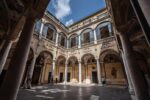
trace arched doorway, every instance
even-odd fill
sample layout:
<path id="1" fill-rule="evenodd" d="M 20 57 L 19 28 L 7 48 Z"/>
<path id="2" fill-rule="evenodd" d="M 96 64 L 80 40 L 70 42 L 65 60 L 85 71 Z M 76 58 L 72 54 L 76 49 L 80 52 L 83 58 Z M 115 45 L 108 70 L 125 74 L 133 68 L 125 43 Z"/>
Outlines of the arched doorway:
<path id="1" fill-rule="evenodd" d="M 77 83 L 78 82 L 78 78 L 79 76 L 78 77 L 79 72 L 78 74 L 79 69 L 78 71 L 79 67 L 78 69 L 78 61 L 76 57 L 74 56 L 73 56 L 69 58 L 68 61 L 68 67 L 69 71 L 71 74 L 71 81 L 69 82 L 73 83 Z"/>
<path id="2" fill-rule="evenodd" d="M 36 61 L 33 74 L 32 80 L 32 84 L 46 84 L 50 82 L 51 81 L 49 81 L 51 77 L 49 76 L 51 75 L 50 72 L 52 62 L 53 56 L 50 52 L 44 51 L 40 53 L 36 60 Z"/>
<path id="3" fill-rule="evenodd" d="M 106 51 L 101 53 L 100 58 L 101 61 L 103 62 L 101 66 L 103 67 L 101 67 L 102 71 L 102 82 L 103 84 L 120 85 L 126 85 L 127 82 L 126 81 L 124 69 L 121 59 L 117 52 L 116 52 L 112 50 L 108 50 Z"/>
<path id="4" fill-rule="evenodd" d="M 55 75 L 54 80 L 59 82 L 60 83 L 64 82 L 65 72 L 65 68 L 66 58 L 63 56 L 59 56 L 56 61 L 56 71 Z M 69 78 L 67 78 L 67 81 L 70 81 L 70 77 L 69 76 L 71 75 L 68 76 Z"/>
<path id="5" fill-rule="evenodd" d="M 94 55 L 90 54 L 85 54 L 84 56 L 83 54 L 82 61 L 82 75 L 83 83 L 85 83 L 89 84 L 93 82 L 93 83 L 97 83 L 98 82 L 97 79 L 97 74 L 96 65 L 96 61 Z"/>

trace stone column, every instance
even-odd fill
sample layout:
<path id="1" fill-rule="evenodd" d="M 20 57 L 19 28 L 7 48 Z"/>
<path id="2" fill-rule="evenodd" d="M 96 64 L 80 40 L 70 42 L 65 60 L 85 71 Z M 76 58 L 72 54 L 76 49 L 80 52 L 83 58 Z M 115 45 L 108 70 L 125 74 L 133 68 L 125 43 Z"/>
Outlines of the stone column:
<path id="1" fill-rule="evenodd" d="M 41 25 L 39 38 L 41 38 L 42 37 L 44 25 L 42 21 Z"/>
<path id="2" fill-rule="evenodd" d="M 53 61 L 52 66 L 51 79 L 52 84 L 54 80 L 55 70 L 55 61 Z"/>
<path id="3" fill-rule="evenodd" d="M 67 39 L 67 50 L 69 47 L 69 39 Z"/>
<path id="4" fill-rule="evenodd" d="M 112 36 L 112 27 L 110 22 L 108 25 L 109 35 Z"/>
<path id="5" fill-rule="evenodd" d="M 64 80 L 64 84 L 67 84 L 67 78 L 68 68 L 68 64 L 66 62 L 65 67 L 65 75 Z"/>
<path id="6" fill-rule="evenodd" d="M 101 77 L 101 71 L 99 59 L 96 59 L 97 63 L 97 72 L 98 84 L 102 86 Z"/>
<path id="7" fill-rule="evenodd" d="M 83 83 L 82 82 L 82 68 L 81 61 L 78 61 L 79 65 L 79 84 Z"/>
<path id="8" fill-rule="evenodd" d="M 126 60 L 128 69 L 129 69 L 129 73 L 131 74 L 131 80 L 133 84 L 133 87 L 135 91 L 135 93 L 137 100 L 150 100 L 147 87 L 146 88 L 146 84 L 144 78 L 144 74 L 143 76 L 140 68 L 140 67 L 137 62 L 135 58 L 134 52 L 133 51 L 132 46 L 129 40 L 129 38 L 126 33 L 122 33 L 121 35 L 120 33 L 120 36 L 122 44 L 124 55 L 124 56 Z"/>
<path id="9" fill-rule="evenodd" d="M 92 31 L 94 32 L 94 44 L 97 44 L 97 41 L 96 30 Z"/>
<path id="10" fill-rule="evenodd" d="M 78 48 L 81 48 L 81 35 L 79 35 L 78 44 Z"/>
<path id="11" fill-rule="evenodd" d="M 41 70 L 39 79 L 38 83 L 39 85 L 44 83 L 45 81 L 45 74 L 47 61 L 47 58 L 44 58 L 44 63 L 42 67 L 41 65 Z"/>
<path id="12" fill-rule="evenodd" d="M 30 15 L 31 16 L 27 16 L 25 24 L 20 37 L 15 49 L 14 54 L 12 58 L 8 69 L 4 80 L 1 87 L 0 92 L 1 96 L 0 94 L 0 100 L 16 100 L 17 95 L 22 79 L 24 73 L 25 67 L 27 60 L 30 48 L 30 43 L 32 38 L 34 26 L 35 24 L 35 18 Z"/>
<path id="13" fill-rule="evenodd" d="M 56 46 L 58 46 L 58 40 L 59 34 L 57 32 L 56 37 L 55 47 Z"/>
<path id="14" fill-rule="evenodd" d="M 27 79 L 25 83 L 27 86 L 24 87 L 30 89 L 31 87 L 32 78 L 33 74 L 36 61 L 36 57 L 37 59 L 36 55 L 35 57 L 33 57 L 31 64 L 28 68 L 27 75 Z"/>
<path id="15" fill-rule="evenodd" d="M 131 80 L 131 76 L 128 69 L 126 60 L 122 51 L 121 52 L 121 53 L 124 65 L 125 70 L 127 77 L 129 88 L 129 90 L 132 100 L 137 100 L 135 96 L 135 95 L 132 82 Z"/>
<path id="16" fill-rule="evenodd" d="M 11 40 L 7 40 L 9 41 L 6 41 L 0 53 L 0 74 L 1 74 L 5 64 L 10 50 L 12 45 L 12 41 Z"/>

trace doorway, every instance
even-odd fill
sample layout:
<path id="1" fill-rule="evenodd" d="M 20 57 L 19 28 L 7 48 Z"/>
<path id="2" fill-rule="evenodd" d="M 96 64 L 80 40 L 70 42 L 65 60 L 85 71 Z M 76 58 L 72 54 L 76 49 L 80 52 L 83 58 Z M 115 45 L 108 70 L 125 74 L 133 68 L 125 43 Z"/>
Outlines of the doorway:
<path id="1" fill-rule="evenodd" d="M 95 71 L 93 72 L 92 73 L 92 82 L 94 83 L 98 83 L 97 74 L 97 72 Z"/>
<path id="2" fill-rule="evenodd" d="M 48 81 L 48 83 L 52 83 L 51 82 L 52 77 L 50 76 L 52 76 L 51 73 L 52 72 L 49 72 Z"/>
<path id="3" fill-rule="evenodd" d="M 69 73 L 71 72 L 67 73 L 67 82 L 70 82 L 70 79 L 71 73 Z"/>
<path id="4" fill-rule="evenodd" d="M 32 80 L 32 84 L 38 84 L 41 72 L 42 68 L 41 70 L 41 67 L 36 67 L 35 66 L 33 75 Z"/>
<path id="5" fill-rule="evenodd" d="M 59 82 L 61 82 L 59 83 L 63 82 L 63 73 L 61 71 L 60 76 Z"/>

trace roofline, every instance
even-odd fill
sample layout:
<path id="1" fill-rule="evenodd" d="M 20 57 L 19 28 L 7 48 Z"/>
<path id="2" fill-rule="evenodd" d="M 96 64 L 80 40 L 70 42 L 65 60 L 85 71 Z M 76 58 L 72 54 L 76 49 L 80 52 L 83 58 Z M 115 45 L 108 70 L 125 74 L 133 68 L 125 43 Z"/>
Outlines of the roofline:
<path id="1" fill-rule="evenodd" d="M 61 24 L 67 29 L 68 29 L 73 26 L 91 17 L 101 12 L 106 10 L 108 8 L 105 7 L 99 10 L 94 13 L 91 14 L 80 20 L 76 22 L 69 26 L 64 25 L 60 20 L 53 15 L 50 11 L 46 10 L 46 12 L 52 16 L 53 18 Z"/>
<path id="2" fill-rule="evenodd" d="M 64 26 L 64 27 L 68 29 L 68 27 L 62 23 L 59 19 L 54 16 L 50 11 L 46 10 L 47 13 L 51 15 L 54 19 Z"/>
<path id="3" fill-rule="evenodd" d="M 107 10 L 107 8 L 105 7 L 99 10 L 94 13 L 91 14 L 80 20 L 76 22 L 69 26 L 66 26 L 69 28 L 85 20 L 101 12 Z"/>

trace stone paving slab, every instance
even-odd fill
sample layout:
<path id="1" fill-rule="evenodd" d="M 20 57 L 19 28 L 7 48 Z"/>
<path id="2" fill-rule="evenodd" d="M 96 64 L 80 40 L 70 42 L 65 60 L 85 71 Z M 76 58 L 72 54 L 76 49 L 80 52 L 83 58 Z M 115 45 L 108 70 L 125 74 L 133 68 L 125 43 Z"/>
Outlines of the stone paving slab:
<path id="1" fill-rule="evenodd" d="M 92 86 L 86 87 L 74 86 L 52 85 L 44 85 L 46 86 L 41 86 L 33 87 L 32 89 L 28 89 L 24 90 L 25 89 L 20 89 L 17 99 L 18 100 L 131 100 L 130 96 L 127 89 L 126 88 L 114 87 L 108 87 Z"/>

